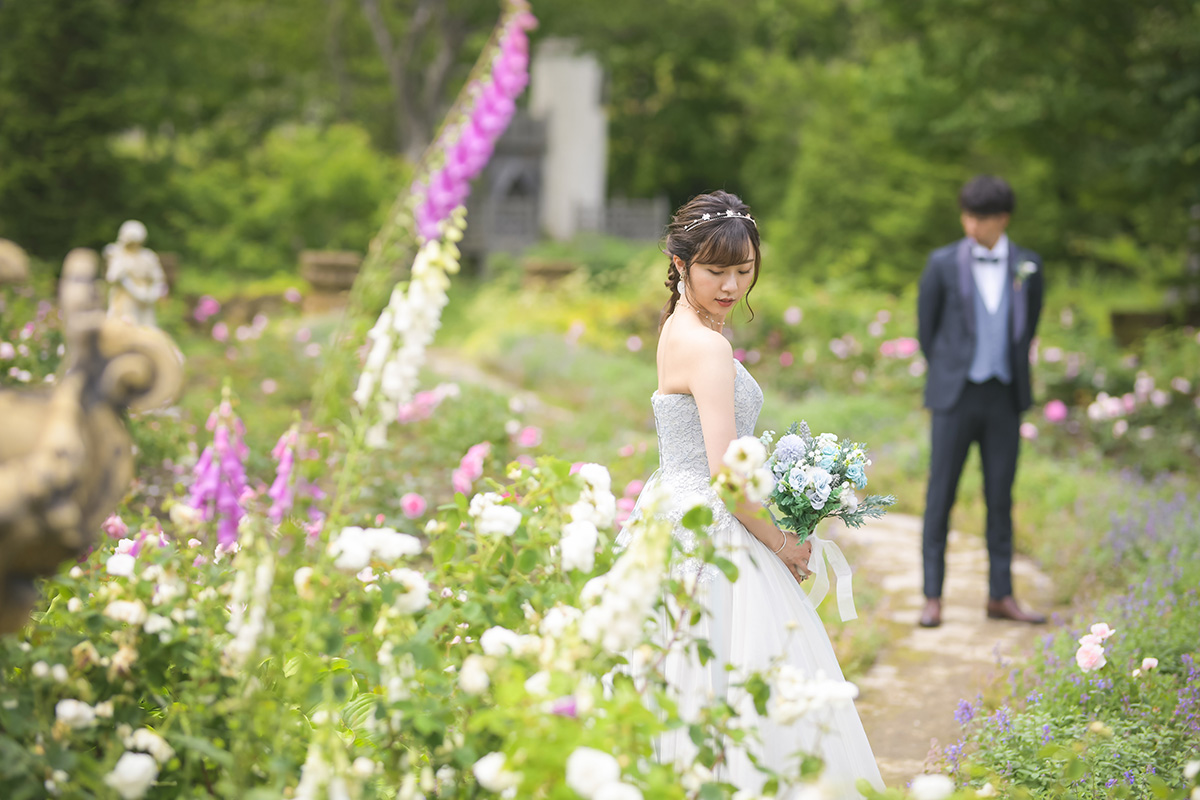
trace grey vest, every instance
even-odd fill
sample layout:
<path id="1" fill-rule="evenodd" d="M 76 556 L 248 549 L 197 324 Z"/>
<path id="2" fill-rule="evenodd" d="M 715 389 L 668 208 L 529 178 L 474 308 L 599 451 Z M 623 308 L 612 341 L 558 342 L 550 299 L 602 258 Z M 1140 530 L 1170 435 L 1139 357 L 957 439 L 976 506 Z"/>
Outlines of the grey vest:
<path id="1" fill-rule="evenodd" d="M 989 312 L 977 287 L 973 297 L 976 320 L 976 338 L 974 355 L 968 374 L 969 381 L 982 384 L 993 377 L 1008 385 L 1012 381 L 1012 372 L 1009 350 L 1009 320 L 1012 298 L 1011 288 L 1006 279 L 999 306 L 993 314 Z"/>

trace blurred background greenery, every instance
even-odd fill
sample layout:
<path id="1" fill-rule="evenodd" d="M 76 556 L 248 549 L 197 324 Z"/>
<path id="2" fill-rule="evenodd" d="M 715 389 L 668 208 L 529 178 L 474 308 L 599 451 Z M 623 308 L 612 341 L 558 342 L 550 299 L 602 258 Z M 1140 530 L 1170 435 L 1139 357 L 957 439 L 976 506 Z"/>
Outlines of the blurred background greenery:
<path id="1" fill-rule="evenodd" d="M 1163 290 L 1181 285 L 1190 206 L 1200 202 L 1200 10 L 1189 0 L 919 0 L 658 0 L 536 0 L 540 36 L 573 37 L 600 59 L 607 76 L 610 193 L 635 197 L 666 194 L 673 206 L 717 186 L 740 193 L 756 208 L 779 263 L 816 278 L 894 290 L 913 282 L 929 250 L 958 236 L 955 197 L 962 180 L 982 170 L 1006 175 L 1018 190 L 1013 237 L 1042 253 L 1059 274 L 1122 276 Z M 363 247 L 469 71 L 497 15 L 495 0 L 201 0 L 187 4 L 158 0 L 8 0 L 0 4 L 0 235 L 55 263 L 72 245 L 102 246 L 125 218 L 140 218 L 152 231 L 151 245 L 202 268 L 266 275 L 293 268 L 300 248 Z"/>

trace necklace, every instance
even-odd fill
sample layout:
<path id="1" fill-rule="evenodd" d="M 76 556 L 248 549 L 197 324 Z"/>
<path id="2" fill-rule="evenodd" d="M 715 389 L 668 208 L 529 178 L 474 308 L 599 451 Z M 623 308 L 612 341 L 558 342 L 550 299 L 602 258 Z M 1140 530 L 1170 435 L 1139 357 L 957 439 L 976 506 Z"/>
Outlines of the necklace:
<path id="1" fill-rule="evenodd" d="M 684 303 L 690 308 L 696 312 L 701 319 L 707 321 L 712 329 L 718 332 L 722 332 L 724 323 L 714 318 L 701 309 L 699 308 L 690 306 L 690 303 Z"/>

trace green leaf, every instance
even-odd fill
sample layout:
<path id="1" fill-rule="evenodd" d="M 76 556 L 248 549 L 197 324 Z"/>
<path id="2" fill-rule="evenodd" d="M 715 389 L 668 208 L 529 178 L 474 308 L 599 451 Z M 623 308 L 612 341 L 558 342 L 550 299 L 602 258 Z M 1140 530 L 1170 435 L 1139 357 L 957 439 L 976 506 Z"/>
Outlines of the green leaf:
<path id="1" fill-rule="evenodd" d="M 233 769 L 236 763 L 232 754 L 216 746 L 206 739 L 183 734 L 173 734 L 171 740 L 176 746 L 183 745 L 184 749 L 197 752 L 211 759 L 219 765 L 227 769 Z"/>
<path id="2" fill-rule="evenodd" d="M 522 573 L 530 573 L 540 562 L 541 552 L 533 548 L 526 548 L 520 554 L 517 561 L 517 569 Z"/>
<path id="3" fill-rule="evenodd" d="M 731 583 L 737 580 L 739 573 L 737 566 L 730 560 L 718 556 L 713 559 L 711 563 L 717 567 Z"/>
<path id="4" fill-rule="evenodd" d="M 713 513 L 711 508 L 706 505 L 699 505 L 689 510 L 682 518 L 681 523 L 684 527 L 694 531 L 700 531 L 705 527 L 711 525 L 713 520 Z"/>
<path id="5" fill-rule="evenodd" d="M 767 712 L 766 705 L 770 695 L 770 688 L 761 675 L 756 673 L 747 682 L 745 686 L 746 691 L 750 694 L 754 701 L 756 711 L 761 715 L 766 715 Z"/>

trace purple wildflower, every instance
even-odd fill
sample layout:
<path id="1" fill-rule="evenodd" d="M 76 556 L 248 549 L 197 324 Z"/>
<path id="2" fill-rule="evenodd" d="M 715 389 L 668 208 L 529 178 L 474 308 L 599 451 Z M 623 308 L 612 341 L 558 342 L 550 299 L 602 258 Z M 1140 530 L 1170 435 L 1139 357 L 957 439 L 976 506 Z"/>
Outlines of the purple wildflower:
<path id="1" fill-rule="evenodd" d="M 273 501 L 267 515 L 273 523 L 278 525 L 292 508 L 294 501 L 294 488 L 291 481 L 294 463 L 294 454 L 298 439 L 297 426 L 293 426 L 280 437 L 271 454 L 277 461 L 276 477 L 267 494 Z"/>
<path id="2" fill-rule="evenodd" d="M 964 699 L 960 699 L 957 707 L 954 713 L 955 720 L 963 727 L 967 724 L 974 718 L 974 710 L 971 704 Z"/>
<path id="3" fill-rule="evenodd" d="M 223 400 L 210 416 L 206 427 L 213 432 L 213 443 L 204 450 L 196 466 L 188 504 L 202 512 L 204 521 L 218 520 L 217 539 L 219 546 L 227 548 L 236 543 L 238 536 L 238 524 L 245 513 L 240 502 L 247 485 L 244 464 L 248 451 L 243 441 L 245 429 L 240 419 L 234 415 L 227 388 Z"/>
<path id="4" fill-rule="evenodd" d="M 481 172 L 490 158 L 497 140 L 507 127 L 516 109 L 515 101 L 528 83 L 528 31 L 537 25 L 536 19 L 527 9 L 518 9 L 504 22 L 489 75 L 477 85 L 465 120 L 459 125 L 448 129 L 443 141 L 435 142 L 435 147 L 443 152 L 443 166 L 413 185 L 413 194 L 419 196 L 416 219 L 419 234 L 427 241 L 440 238 L 439 224 L 457 207 L 463 204 L 469 192 L 471 180 Z"/>

